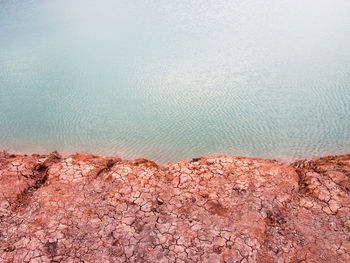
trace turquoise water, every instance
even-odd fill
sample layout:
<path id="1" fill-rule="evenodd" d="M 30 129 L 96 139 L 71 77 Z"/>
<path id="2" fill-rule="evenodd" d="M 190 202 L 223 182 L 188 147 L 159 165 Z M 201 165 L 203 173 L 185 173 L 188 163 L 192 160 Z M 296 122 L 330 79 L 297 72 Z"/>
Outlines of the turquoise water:
<path id="1" fill-rule="evenodd" d="M 61 153 L 88 152 L 107 155 L 118 155 L 125 158 L 145 157 L 161 163 L 212 154 L 242 155 L 287 160 L 304 157 L 315 157 L 325 154 L 350 152 L 350 0 L 273 0 L 269 1 L 253 0 L 178 1 L 170 0 L 159 1 L 151 0 L 126 1 L 116 0 L 22 0 L 0 0 L 0 149 L 22 153 L 46 153 L 56 149 Z"/>

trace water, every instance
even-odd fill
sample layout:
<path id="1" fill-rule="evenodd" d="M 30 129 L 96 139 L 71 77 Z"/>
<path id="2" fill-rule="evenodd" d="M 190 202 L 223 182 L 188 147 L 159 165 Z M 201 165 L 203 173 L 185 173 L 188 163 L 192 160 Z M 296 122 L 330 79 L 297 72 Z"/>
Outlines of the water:
<path id="1" fill-rule="evenodd" d="M 56 149 L 61 153 L 88 152 L 107 155 L 118 155 L 125 158 L 145 157 L 161 163 L 212 154 L 242 155 L 287 160 L 304 157 L 316 157 L 321 155 L 350 152 L 350 0 L 273 0 L 269 1 L 251 0 L 180 1 L 168 0 L 161 1 L 149 0 L 128 1 L 110 0 L 0 0 L 0 149 L 22 153 L 46 153 Z"/>

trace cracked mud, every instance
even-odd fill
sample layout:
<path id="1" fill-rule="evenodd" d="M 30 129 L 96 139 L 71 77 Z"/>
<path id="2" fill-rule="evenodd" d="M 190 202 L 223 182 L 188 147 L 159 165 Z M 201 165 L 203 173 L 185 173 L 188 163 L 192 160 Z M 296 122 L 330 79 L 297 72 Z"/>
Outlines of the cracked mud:
<path id="1" fill-rule="evenodd" d="M 315 160 L 301 160 L 287 166 L 272 160 L 222 156 L 197 158 L 190 161 L 182 161 L 161 167 L 154 162 L 142 159 L 130 161 L 114 158 L 107 158 L 84 154 L 77 154 L 62 158 L 56 151 L 49 155 L 13 155 L 0 153 L 0 262 L 233 262 L 350 262 L 350 154 L 341 156 L 330 156 Z"/>

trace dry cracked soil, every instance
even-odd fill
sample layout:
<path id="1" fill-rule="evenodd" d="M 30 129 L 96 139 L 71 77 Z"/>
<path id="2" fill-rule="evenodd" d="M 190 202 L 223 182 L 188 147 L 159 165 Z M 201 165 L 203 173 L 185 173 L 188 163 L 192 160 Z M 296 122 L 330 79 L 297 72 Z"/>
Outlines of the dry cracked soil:
<path id="1" fill-rule="evenodd" d="M 0 156 L 0 262 L 199 262 L 350 262 L 350 154 L 339 156 L 329 156 L 315 160 L 301 160 L 288 165 L 272 160 L 223 156 L 195 158 L 190 161 L 182 161 L 162 166 L 146 159 L 126 160 L 82 154 L 63 157 L 56 152 L 46 155 L 16 155 L 3 152 Z"/>

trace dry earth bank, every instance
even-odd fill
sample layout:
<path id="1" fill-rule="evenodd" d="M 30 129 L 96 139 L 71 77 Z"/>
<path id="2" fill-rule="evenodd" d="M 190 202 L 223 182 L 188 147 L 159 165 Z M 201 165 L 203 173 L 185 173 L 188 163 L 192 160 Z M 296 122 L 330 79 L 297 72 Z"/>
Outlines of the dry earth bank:
<path id="1" fill-rule="evenodd" d="M 350 154 L 341 156 L 330 156 L 315 160 L 302 160 L 287 166 L 271 160 L 223 156 L 197 158 L 190 161 L 182 161 L 161 167 L 151 161 L 140 159 L 132 161 L 81 154 L 61 157 L 56 151 L 49 155 L 13 155 L 5 153 L 0 153 L 0 262 L 247 262 L 350 262 Z"/>

